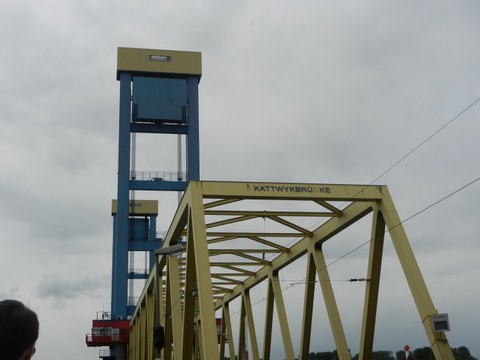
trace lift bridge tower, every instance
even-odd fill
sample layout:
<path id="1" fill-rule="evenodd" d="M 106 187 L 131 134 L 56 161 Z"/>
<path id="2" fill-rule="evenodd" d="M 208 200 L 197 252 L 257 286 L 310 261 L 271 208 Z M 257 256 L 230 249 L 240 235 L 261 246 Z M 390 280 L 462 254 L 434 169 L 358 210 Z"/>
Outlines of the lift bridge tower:
<path id="1" fill-rule="evenodd" d="M 359 185 L 308 183 L 279 183 L 199 181 L 198 86 L 201 74 L 201 53 L 119 48 L 117 78 L 120 82 L 118 196 L 111 211 L 114 217 L 112 291 L 112 307 L 108 316 L 93 321 L 92 334 L 87 335 L 87 346 L 109 346 L 99 357 L 121 360 L 189 359 L 223 359 L 228 354 L 229 359 L 272 359 L 275 342 L 282 342 L 284 359 L 308 359 L 315 332 L 329 325 L 339 360 L 352 360 L 350 350 L 329 272 L 326 242 L 345 241 L 341 236 L 344 230 L 364 219 L 372 223 L 365 237 L 369 246 L 363 277 L 351 279 L 365 283 L 359 339 L 359 360 L 371 359 L 373 354 L 385 237 L 390 238 L 417 309 L 420 321 L 436 359 L 454 360 L 453 354 L 445 334 L 449 329 L 448 314 L 439 312 L 433 303 L 388 189 L 385 185 Z M 168 134 L 186 137 L 186 175 L 170 177 L 168 173 L 139 173 L 135 168 L 135 133 Z M 157 239 L 155 223 L 158 211 L 156 201 L 135 199 L 135 191 L 176 191 L 184 193 L 164 239 Z M 150 252 L 150 272 L 135 308 L 129 306 L 129 283 L 140 275 L 128 270 L 130 253 L 137 251 Z M 297 291 L 287 309 L 281 275 L 294 267 L 305 271 L 303 291 Z M 320 294 L 328 322 L 315 322 L 316 299 Z M 264 292 L 263 310 L 253 304 L 251 294 L 254 290 Z M 255 322 L 260 322 L 259 315 L 263 315 L 263 338 L 258 338 Z M 182 252 L 177 257 L 173 250 Z M 345 301 L 362 301 L 356 298 Z M 239 312 L 232 311 L 239 306 Z"/>
<path id="2" fill-rule="evenodd" d="M 135 191 L 185 191 L 189 180 L 200 181 L 199 158 L 199 126 L 198 87 L 201 75 L 201 52 L 192 52 L 127 48 L 118 48 L 117 59 L 117 79 L 120 83 L 118 177 L 117 199 L 112 202 L 112 213 L 114 220 L 112 268 L 111 312 L 93 321 L 92 333 L 88 335 L 86 341 L 88 346 L 108 346 L 111 350 L 99 352 L 101 358 L 125 360 L 128 340 L 129 323 L 135 307 L 129 299 L 134 295 L 129 293 L 129 283 L 136 279 L 148 277 L 148 273 L 139 274 L 129 268 L 129 257 L 133 252 L 140 251 L 149 253 L 149 270 L 154 264 L 154 250 L 158 248 L 162 240 L 156 237 L 157 202 L 153 200 L 143 200 L 135 199 Z M 162 172 L 158 171 L 138 172 L 135 168 L 135 145 L 137 133 L 177 135 L 179 141 L 179 168 L 177 172 Z M 181 171 L 181 141 L 183 135 L 186 139 L 185 174 Z"/>

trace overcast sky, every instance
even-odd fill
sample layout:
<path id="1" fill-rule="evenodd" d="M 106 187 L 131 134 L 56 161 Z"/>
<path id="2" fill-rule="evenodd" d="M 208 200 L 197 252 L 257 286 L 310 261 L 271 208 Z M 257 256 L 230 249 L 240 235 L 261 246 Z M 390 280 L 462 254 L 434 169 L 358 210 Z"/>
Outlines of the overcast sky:
<path id="1" fill-rule="evenodd" d="M 388 184 L 401 219 L 407 219 L 479 177 L 480 102 L 474 105 L 385 175 L 375 179 L 480 97 L 479 1 L 382 1 L 272 1 L 185 1 L 1 0 L 0 5 L 0 298 L 19 298 L 38 312 L 42 326 L 36 359 L 97 359 L 99 350 L 86 348 L 84 338 L 97 311 L 110 308 L 112 222 L 109 203 L 116 193 L 119 82 L 115 79 L 117 46 L 202 51 L 203 75 L 200 85 L 200 118 L 201 178 L 209 180 L 339 183 Z M 404 225 L 437 309 L 450 314 L 450 345 L 468 347 L 479 358 L 478 323 L 480 232 L 480 180 L 411 219 Z M 397 351 L 407 344 L 414 348 L 428 345 L 391 244 L 387 240 L 384 261 L 385 281 L 381 281 L 379 331 L 374 348 Z M 175 142 L 146 138 L 137 169 L 175 170 Z M 357 297 L 338 301 L 346 309 L 347 337 L 353 352 L 358 351 L 358 329 L 349 327 L 348 312 L 363 300 L 363 285 L 358 285 Z M 175 208 L 176 194 L 170 194 L 160 204 L 159 229 L 166 229 Z M 311 351 L 333 351 L 327 325 L 325 342 L 318 341 Z M 352 249 L 351 245 L 326 256 L 331 260 Z M 356 255 L 340 263 L 354 267 Z"/>

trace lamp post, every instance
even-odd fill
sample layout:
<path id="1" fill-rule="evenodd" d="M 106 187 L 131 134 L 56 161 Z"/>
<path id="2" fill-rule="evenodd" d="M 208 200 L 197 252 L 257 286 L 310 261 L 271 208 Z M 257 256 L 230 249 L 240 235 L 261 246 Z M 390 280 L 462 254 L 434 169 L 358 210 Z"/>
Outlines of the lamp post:
<path id="1" fill-rule="evenodd" d="M 155 254 L 158 255 L 178 256 L 182 254 L 185 249 L 185 248 L 182 244 L 178 243 L 177 244 L 169 246 L 155 250 Z"/>

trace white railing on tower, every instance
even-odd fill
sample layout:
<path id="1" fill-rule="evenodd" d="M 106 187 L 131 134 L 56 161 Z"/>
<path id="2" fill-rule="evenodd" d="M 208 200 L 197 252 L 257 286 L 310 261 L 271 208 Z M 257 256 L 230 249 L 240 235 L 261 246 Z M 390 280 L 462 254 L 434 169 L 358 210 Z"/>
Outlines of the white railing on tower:
<path id="1" fill-rule="evenodd" d="M 180 171 L 167 171 L 145 170 L 135 170 L 130 172 L 130 180 L 151 181 L 184 181 L 186 178 L 186 172 Z"/>

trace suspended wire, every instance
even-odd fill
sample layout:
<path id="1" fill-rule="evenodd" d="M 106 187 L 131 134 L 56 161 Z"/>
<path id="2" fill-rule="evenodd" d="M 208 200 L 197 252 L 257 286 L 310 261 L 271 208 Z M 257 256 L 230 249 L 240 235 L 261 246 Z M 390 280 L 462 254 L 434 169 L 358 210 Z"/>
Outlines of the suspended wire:
<path id="1" fill-rule="evenodd" d="M 480 177 L 478 177 L 438 200 L 412 215 L 401 221 L 397 224 L 386 230 L 385 233 L 387 233 L 399 226 L 416 217 L 428 210 L 439 204 L 457 193 L 465 189 L 480 180 Z M 373 241 L 373 237 L 348 252 L 329 263 L 324 267 L 327 268 L 346 257 Z"/>
<path id="2" fill-rule="evenodd" d="M 371 185 L 379 179 L 389 172 L 425 144 L 438 134 L 448 126 L 460 117 L 477 103 L 480 101 L 480 97 L 476 99 L 476 100 L 466 107 L 451 119 L 420 143 L 411 150 L 405 155 L 388 168 L 374 179 L 368 184 Z"/>
<path id="3" fill-rule="evenodd" d="M 454 191 L 440 199 L 423 209 L 412 215 L 404 220 L 403 223 L 408 221 L 413 218 L 428 210 L 438 204 L 452 196 L 466 188 L 470 186 L 476 182 L 480 180 L 480 177 L 477 177 L 477 178 L 473 180 Z"/>
<path id="4" fill-rule="evenodd" d="M 182 300 L 182 296 L 180 296 L 172 306 L 171 305 L 169 309 L 166 309 L 170 311 L 165 311 L 162 318 L 160 319 L 163 320 L 164 320 L 167 314 L 171 314 L 171 313 L 174 309 L 180 302 Z"/>
<path id="5" fill-rule="evenodd" d="M 354 198 L 360 194 L 369 186 L 373 184 L 397 166 L 424 145 L 443 130 L 459 118 L 465 113 L 469 110 L 480 101 L 480 97 L 479 97 L 463 109 L 457 114 L 429 136 L 398 160 L 379 175 L 371 181 L 362 189 L 354 195 Z M 310 230 L 316 228 L 324 220 L 320 220 L 314 224 Z M 343 203 L 340 208 L 344 207 L 346 203 Z M 292 241 L 290 244 L 294 242 Z"/>
<path id="6" fill-rule="evenodd" d="M 431 204 L 419 211 L 413 214 L 385 231 L 387 233 L 399 226 L 409 221 L 430 209 L 444 201 L 452 196 L 465 189 L 477 182 L 480 181 L 480 176 L 464 185 Z M 358 250 L 373 241 L 373 238 L 370 239 L 351 250 L 327 264 L 322 268 L 316 271 L 324 270 Z M 353 278 L 348 280 L 331 280 L 325 281 L 319 280 L 314 282 L 359 282 L 368 281 L 371 279 L 363 278 Z M 298 284 L 307 284 L 306 278 L 302 279 L 304 280 L 294 283 L 290 284 L 290 286 L 280 290 L 281 294 L 282 293 Z M 263 298 L 251 305 L 254 306 L 266 300 L 267 299 Z M 240 312 L 234 312 L 232 316 L 237 314 Z"/>
<path id="7" fill-rule="evenodd" d="M 418 145 L 397 161 L 368 184 L 371 185 L 386 174 L 416 151 L 435 136 L 452 123 L 476 104 L 480 101 L 480 97 L 466 107 L 451 119 L 438 129 L 431 135 L 424 140 Z M 426 211 L 450 197 L 462 190 L 468 187 L 479 180 L 480 180 L 480 176 L 470 182 L 440 199 L 414 214 L 402 221 L 398 224 L 387 230 L 387 232 L 400 225 L 408 221 Z M 371 239 L 366 242 L 355 248 L 350 251 L 327 265 L 327 267 L 335 263 L 351 254 L 372 241 L 374 239 Z M 355 195 L 356 197 L 361 191 Z"/>
<path id="8" fill-rule="evenodd" d="M 444 201 L 456 194 L 472 185 L 480 180 L 480 176 L 462 186 L 417 212 L 408 217 L 385 231 L 387 233 L 399 226 L 404 224 L 409 221 L 434 207 Z M 373 238 L 371 238 L 368 240 L 339 257 L 327 264 L 326 264 L 324 268 L 318 270 L 323 270 L 328 268 L 334 264 L 345 258 L 373 241 Z M 353 279 L 335 280 L 317 280 L 314 282 L 367 282 L 371 279 L 365 278 L 351 278 Z M 302 280 L 290 284 L 290 286 L 280 290 L 281 294 L 287 290 L 290 289 L 296 285 L 302 284 L 306 284 L 306 277 Z M 261 299 L 253 303 L 252 302 L 252 307 L 266 300 L 265 298 L 261 298 Z M 170 307 L 170 311 L 176 306 L 178 305 L 180 299 L 178 299 L 175 304 Z M 237 315 L 241 311 L 236 311 L 238 312 L 231 313 L 231 316 Z M 282 282 L 287 282 L 288 280 L 281 279 Z"/>
<path id="9" fill-rule="evenodd" d="M 424 145 L 443 130 L 459 118 L 466 112 L 472 108 L 476 104 L 480 101 L 480 97 L 474 101 L 467 106 L 457 114 L 429 136 L 398 160 L 370 182 L 370 183 L 357 193 L 353 196 L 355 197 L 362 193 L 363 190 L 374 183 L 393 169 Z M 322 219 L 311 226 L 310 230 L 312 230 L 318 226 L 323 221 L 326 219 Z M 290 245 L 299 239 L 294 239 L 287 244 L 288 247 Z M 344 256 L 348 256 L 352 252 L 353 252 L 359 249 L 355 248 Z M 274 255 L 270 255 L 267 259 L 271 259 Z M 423 210 L 424 211 L 428 209 L 428 207 Z M 345 203 L 340 206 L 341 208 Z M 453 195 L 453 193 L 450 195 L 449 196 Z M 430 205 L 434 206 L 435 204 Z M 441 201 L 445 199 L 441 199 Z M 365 245 L 361 245 L 361 247 Z M 465 185 L 468 186 L 469 184 Z M 460 191 L 461 189 L 457 190 Z"/>
<path id="10" fill-rule="evenodd" d="M 320 280 L 308 281 L 307 282 L 305 278 L 301 280 L 278 280 L 284 282 L 289 282 L 289 287 L 301 284 L 320 283 L 326 283 L 326 282 L 330 283 L 337 282 L 366 282 L 372 280 L 368 278 L 360 278 L 340 279 Z"/>
<path id="11" fill-rule="evenodd" d="M 371 185 L 401 163 L 443 130 L 460 117 L 480 101 L 480 97 L 479 97 L 438 129 L 410 151 L 380 174 L 365 187 Z M 480 180 L 480 177 L 477 178 L 471 181 L 431 204 L 419 211 L 413 214 L 385 231 L 387 233 L 399 226 L 416 217 L 454 195 L 472 185 Z M 350 255 L 373 241 L 373 237 L 329 263 L 323 268 L 319 270 L 323 270 L 329 267 Z M 371 279 L 361 278 L 353 278 L 348 280 L 328 280 L 328 282 L 347 282 L 368 281 Z M 306 284 L 306 277 L 300 282 L 290 284 L 290 286 L 280 290 L 280 292 L 283 292 L 298 284 Z M 252 303 L 252 307 L 266 300 L 264 297 L 256 302 Z M 178 304 L 178 300 L 171 308 L 172 309 Z M 232 316 L 238 314 L 240 311 L 231 314 Z M 356 196 L 361 193 L 363 189 L 355 195 Z M 316 227 L 318 223 L 317 223 L 312 227 Z M 282 283 L 287 281 L 282 279 Z M 314 282 L 323 282 L 319 280 Z"/>
<path id="12" fill-rule="evenodd" d="M 354 197 L 358 196 L 366 187 L 371 185 L 381 178 L 397 166 L 429 141 L 447 127 L 460 117 L 471 108 L 480 101 L 480 97 L 479 97 L 462 110 L 438 129 L 407 153 L 375 178 L 366 186 L 364 188 L 354 195 Z M 322 219 L 314 224 L 310 229 L 311 231 L 318 226 L 325 219 Z M 289 245 L 298 240 L 293 240 L 287 245 Z M 356 249 L 352 250 L 356 252 Z"/>

